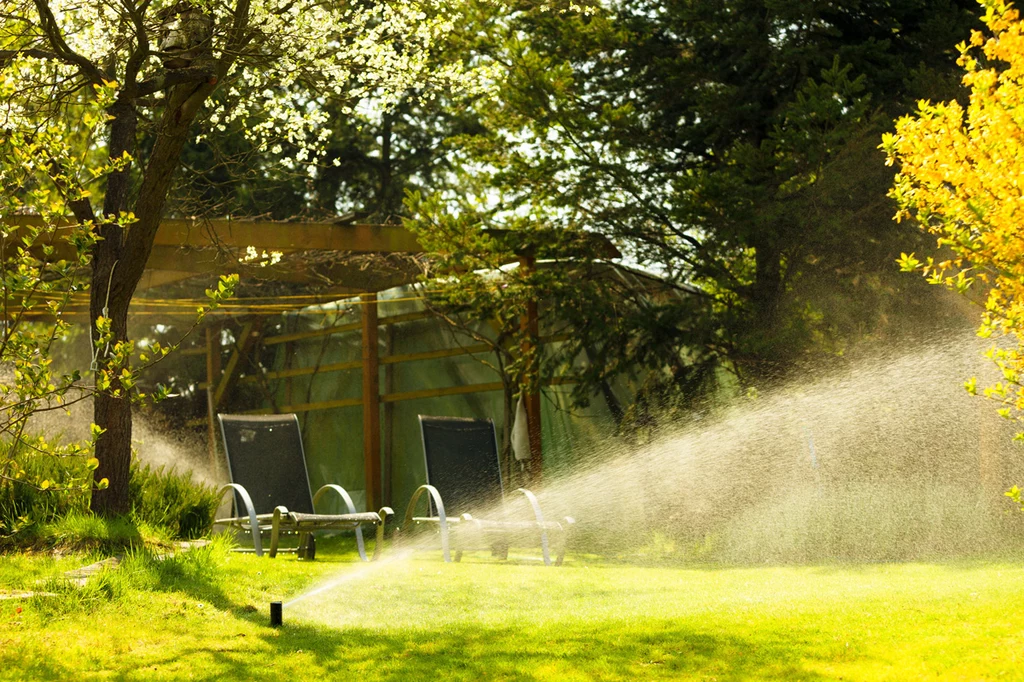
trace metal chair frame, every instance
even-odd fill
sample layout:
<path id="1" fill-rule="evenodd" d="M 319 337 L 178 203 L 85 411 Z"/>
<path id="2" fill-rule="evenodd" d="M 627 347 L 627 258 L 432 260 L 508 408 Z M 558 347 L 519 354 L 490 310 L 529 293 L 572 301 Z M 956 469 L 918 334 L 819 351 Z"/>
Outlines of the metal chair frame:
<path id="1" fill-rule="evenodd" d="M 319 530 L 353 530 L 356 537 L 358 553 L 362 561 L 368 561 L 362 530 L 362 524 L 373 524 L 376 529 L 376 541 L 372 560 L 378 559 L 382 550 L 384 530 L 387 519 L 394 516 L 394 511 L 389 507 L 384 507 L 378 512 L 357 512 L 351 497 L 343 487 L 333 484 L 323 485 L 311 498 L 311 508 L 315 509 L 317 503 L 330 491 L 338 493 L 348 512 L 338 515 L 292 512 L 282 505 L 277 505 L 271 513 L 257 514 L 250 495 L 241 484 L 229 483 L 220 488 L 220 497 L 232 490 L 245 508 L 245 514 L 232 517 L 214 520 L 214 525 L 225 525 L 251 534 L 253 541 L 253 550 L 258 557 L 264 555 L 262 532 L 270 531 L 270 544 L 267 553 L 271 559 L 279 553 L 296 553 L 299 557 L 311 560 L 315 558 L 315 540 L 312 532 Z M 294 548 L 281 548 L 280 541 L 282 535 L 298 534 L 298 546 Z M 233 415 L 218 415 L 226 455 L 230 464 L 228 440 L 224 431 L 224 419 Z M 305 464 L 304 448 L 299 442 L 303 468 L 309 493 L 308 474 Z"/>
<path id="2" fill-rule="evenodd" d="M 545 565 L 563 565 L 569 531 L 576 521 L 571 517 L 566 517 L 560 522 L 545 522 L 538 500 L 532 491 L 519 487 L 514 491 L 525 496 L 534 514 L 534 520 L 518 522 L 477 519 L 467 512 L 458 517 L 448 517 L 441 495 L 437 488 L 430 484 L 429 465 L 426 452 L 426 439 L 424 431 L 424 415 L 420 415 L 420 428 L 424 451 L 424 462 L 428 483 L 418 487 L 410 499 L 401 528 L 401 534 L 409 534 L 417 526 L 427 524 L 437 526 L 444 562 L 451 562 L 453 546 L 455 551 L 454 561 L 460 562 L 464 551 L 486 545 L 489 538 L 491 549 L 502 548 L 495 552 L 506 559 L 511 538 L 533 537 L 539 540 Z M 426 493 L 427 516 L 415 516 L 417 504 Z M 551 560 L 549 533 L 557 538 L 555 561 Z M 499 463 L 498 471 L 501 499 L 504 504 L 503 480 Z M 499 452 L 493 421 L 489 420 L 495 437 L 495 452 Z M 401 535 L 395 534 L 398 541 Z"/>
<path id="3" fill-rule="evenodd" d="M 414 527 L 421 524 L 430 524 L 438 527 L 443 558 L 445 562 L 451 562 L 453 545 L 455 550 L 454 561 L 459 562 L 465 550 L 488 545 L 486 541 L 487 536 L 499 538 L 498 543 L 489 543 L 492 548 L 496 544 L 503 546 L 503 558 L 507 558 L 508 540 L 511 535 L 529 536 L 534 535 L 539 539 L 545 565 L 563 565 L 569 531 L 575 520 L 571 517 L 564 517 L 563 522 L 551 522 L 545 521 L 536 496 L 526 488 L 517 488 L 515 492 L 523 494 L 529 502 L 535 517 L 534 521 L 515 522 L 478 519 L 467 513 L 457 517 L 447 517 L 439 491 L 429 483 L 418 487 L 411 498 L 401 527 L 403 532 L 408 532 Z M 437 511 L 437 516 L 415 516 L 416 505 L 425 492 Z M 557 536 L 556 555 L 553 563 L 550 554 L 549 532 Z M 477 542 L 469 542 L 466 538 L 473 538 Z"/>

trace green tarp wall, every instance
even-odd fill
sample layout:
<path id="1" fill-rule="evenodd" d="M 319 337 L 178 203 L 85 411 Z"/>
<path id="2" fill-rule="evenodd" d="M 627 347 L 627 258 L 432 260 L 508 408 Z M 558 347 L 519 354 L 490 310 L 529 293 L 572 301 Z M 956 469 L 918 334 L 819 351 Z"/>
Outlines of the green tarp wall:
<path id="1" fill-rule="evenodd" d="M 426 481 L 418 414 L 488 418 L 495 420 L 500 445 L 504 419 L 503 397 L 501 390 L 394 402 L 391 434 L 387 434 L 382 404 L 382 457 L 390 435 L 392 452 L 391 501 L 397 513 L 402 514 L 414 489 Z M 312 490 L 326 483 L 337 483 L 349 490 L 360 510 L 365 506 L 365 490 L 361 406 L 309 411 L 299 414 Z M 544 475 L 546 479 L 572 469 L 586 453 L 598 452 L 614 431 L 614 420 L 603 396 L 595 396 L 586 409 L 570 409 L 571 386 L 551 386 L 543 388 L 542 423 Z M 381 393 L 394 393 L 501 381 L 493 365 L 493 353 L 396 363 L 391 366 L 393 374 L 390 390 L 385 382 L 385 365 L 380 368 Z M 454 332 L 442 319 L 428 318 L 380 326 L 379 356 L 414 353 L 479 344 L 467 334 Z M 361 360 L 361 332 L 357 330 L 280 344 L 273 369 L 308 367 Z M 292 377 L 291 404 L 361 398 L 361 368 Z M 288 315 L 288 332 L 312 330 L 360 321 L 359 300 L 353 299 Z M 412 284 L 379 293 L 379 320 L 424 310 L 417 287 Z M 286 383 L 280 380 L 271 389 L 276 406 L 287 405 Z M 624 398 L 629 390 L 624 380 L 615 390 Z M 541 336 L 550 333 L 542 318 Z M 394 345 L 387 350 L 386 339 L 390 333 Z M 390 478 L 382 465 L 384 483 Z"/>

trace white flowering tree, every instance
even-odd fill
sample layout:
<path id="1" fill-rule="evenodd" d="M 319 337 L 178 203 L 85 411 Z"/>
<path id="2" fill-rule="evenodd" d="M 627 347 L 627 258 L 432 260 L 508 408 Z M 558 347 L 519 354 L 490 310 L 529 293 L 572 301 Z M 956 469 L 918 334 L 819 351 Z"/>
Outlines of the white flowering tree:
<path id="1" fill-rule="evenodd" d="M 65 213 L 94 239 L 89 264 L 90 322 L 95 351 L 95 385 L 96 479 L 110 484 L 93 492 L 92 511 L 107 515 L 126 512 L 131 446 L 132 345 L 127 334 L 128 307 L 148 257 L 176 175 L 182 172 L 181 151 L 190 140 L 241 128 L 259 148 L 292 150 L 289 164 L 315 164 L 330 130 L 324 106 L 342 101 L 342 111 L 350 111 L 362 100 L 384 109 L 400 94 L 431 84 L 448 89 L 466 86 L 472 76 L 459 63 L 438 69 L 430 59 L 432 46 L 455 26 L 458 3 L 430 0 L 337 1 L 304 0 L 5 0 L 0 19 L 0 134 L 7 140 L 24 139 L 42 147 L 23 161 L 41 189 L 57 195 Z"/>

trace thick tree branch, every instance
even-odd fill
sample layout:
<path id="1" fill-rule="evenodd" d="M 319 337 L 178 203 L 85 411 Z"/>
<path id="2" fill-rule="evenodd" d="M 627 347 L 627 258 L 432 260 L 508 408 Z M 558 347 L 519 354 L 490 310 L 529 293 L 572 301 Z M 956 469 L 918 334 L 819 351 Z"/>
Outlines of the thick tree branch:
<path id="1" fill-rule="evenodd" d="M 166 70 L 158 75 L 139 83 L 135 91 L 135 97 L 144 97 L 179 85 L 208 82 L 216 78 L 216 72 L 210 67 L 193 66 L 180 69 Z"/>
<path id="2" fill-rule="evenodd" d="M 54 16 L 46 0 L 35 0 L 35 5 L 40 18 L 40 22 L 49 42 L 56 53 L 65 61 L 78 67 L 84 76 L 96 85 L 101 85 L 105 79 L 103 73 L 99 67 L 88 59 L 72 50 L 64 40 Z"/>
<path id="3" fill-rule="evenodd" d="M 136 48 L 131 54 L 126 63 L 122 86 L 130 91 L 134 90 L 139 71 L 147 58 L 151 53 L 148 34 L 143 19 L 148 8 L 151 0 L 145 0 L 137 7 L 129 0 L 123 0 L 123 4 L 135 30 Z"/>
<path id="4" fill-rule="evenodd" d="M 112 117 L 108 142 L 108 153 L 111 159 L 120 159 L 126 155 L 134 156 L 136 143 L 137 113 L 133 103 L 127 93 L 123 91 L 114 104 L 107 109 L 107 113 Z M 109 174 L 104 198 L 103 213 L 109 219 L 114 218 L 127 209 L 127 204 L 130 176 L 130 163 Z M 124 231 L 118 226 L 112 225 L 103 227 L 102 235 L 105 240 L 112 240 L 121 237 Z"/>

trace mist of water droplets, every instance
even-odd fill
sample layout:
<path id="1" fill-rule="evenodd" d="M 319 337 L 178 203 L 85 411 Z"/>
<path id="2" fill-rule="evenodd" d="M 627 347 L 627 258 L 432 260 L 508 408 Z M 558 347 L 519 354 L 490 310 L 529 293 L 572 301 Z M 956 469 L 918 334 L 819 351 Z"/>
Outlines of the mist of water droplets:
<path id="1" fill-rule="evenodd" d="M 1024 450 L 1011 439 L 1018 425 L 997 417 L 994 403 L 967 394 L 961 383 L 976 374 L 980 384 L 992 377 L 992 368 L 981 355 L 984 345 L 970 335 L 957 339 L 876 355 L 844 373 L 811 378 L 755 399 L 745 399 L 715 419 L 681 425 L 672 433 L 645 447 L 632 449 L 613 444 L 587 469 L 567 474 L 543 491 L 540 498 L 548 515 L 570 514 L 580 520 L 574 550 L 610 554 L 637 560 L 664 558 L 731 563 L 926 560 L 1019 551 L 1024 533 L 1022 514 L 1001 494 L 1014 483 L 1024 483 Z"/>

